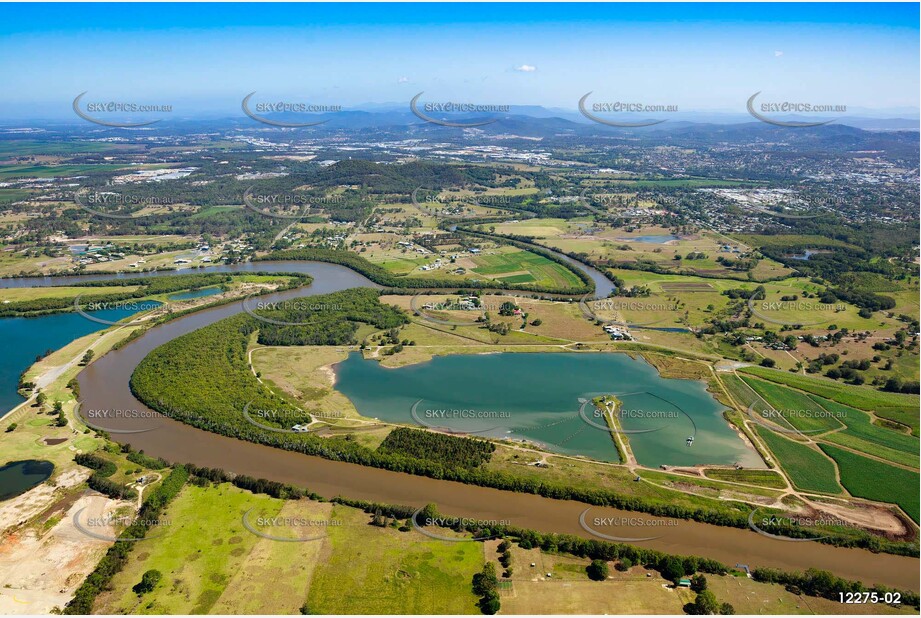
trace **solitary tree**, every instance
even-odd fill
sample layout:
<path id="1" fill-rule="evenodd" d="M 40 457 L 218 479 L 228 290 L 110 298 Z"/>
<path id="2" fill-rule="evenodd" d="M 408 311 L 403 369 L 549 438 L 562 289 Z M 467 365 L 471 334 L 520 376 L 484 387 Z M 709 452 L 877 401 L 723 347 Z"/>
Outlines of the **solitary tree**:
<path id="1" fill-rule="evenodd" d="M 161 579 L 162 575 L 158 570 L 148 570 L 143 574 L 140 582 L 133 587 L 133 590 L 136 594 L 141 595 L 151 591 Z"/>
<path id="2" fill-rule="evenodd" d="M 606 580 L 609 574 L 609 570 L 607 562 L 599 559 L 594 559 L 586 569 L 589 578 L 595 581 L 602 581 Z"/>

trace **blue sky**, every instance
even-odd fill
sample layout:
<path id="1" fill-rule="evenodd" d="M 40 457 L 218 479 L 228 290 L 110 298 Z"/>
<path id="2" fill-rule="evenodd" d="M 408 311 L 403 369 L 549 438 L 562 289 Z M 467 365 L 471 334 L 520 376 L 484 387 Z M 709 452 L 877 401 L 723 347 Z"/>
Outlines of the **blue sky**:
<path id="1" fill-rule="evenodd" d="M 5 4 L 0 22 L 0 118 L 66 115 L 75 96 L 87 90 L 91 99 L 173 104 L 176 113 L 238 113 L 240 98 L 254 90 L 267 100 L 293 100 L 348 106 L 370 103 L 403 103 L 424 89 L 427 99 L 573 108 L 584 93 L 594 91 L 593 100 L 676 105 L 683 111 L 744 111 L 745 99 L 760 89 L 769 100 L 843 104 L 850 109 L 903 110 L 919 107 L 919 4 L 440 4 L 393 4 L 290 4 Z"/>

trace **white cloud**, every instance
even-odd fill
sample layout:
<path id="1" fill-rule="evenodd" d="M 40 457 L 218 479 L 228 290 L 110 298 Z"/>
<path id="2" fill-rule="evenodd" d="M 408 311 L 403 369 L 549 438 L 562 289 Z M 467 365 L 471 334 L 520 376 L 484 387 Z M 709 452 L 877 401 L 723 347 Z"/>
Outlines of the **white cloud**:
<path id="1" fill-rule="evenodd" d="M 523 64 L 515 67 L 515 71 L 522 72 L 535 72 L 537 69 L 537 67 L 532 65 Z"/>
<path id="2" fill-rule="evenodd" d="M 397 82 L 401 84 L 410 82 L 409 81 L 409 78 L 404 76 L 402 76 L 398 78 Z"/>
<path id="3" fill-rule="evenodd" d="M 775 51 L 774 54 L 775 57 L 779 57 L 783 55 L 783 51 Z"/>

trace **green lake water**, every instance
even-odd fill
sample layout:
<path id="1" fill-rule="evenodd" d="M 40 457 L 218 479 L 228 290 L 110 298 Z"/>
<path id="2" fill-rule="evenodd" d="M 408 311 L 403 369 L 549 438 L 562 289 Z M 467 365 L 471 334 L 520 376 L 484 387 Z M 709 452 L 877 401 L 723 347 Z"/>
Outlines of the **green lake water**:
<path id="1" fill-rule="evenodd" d="M 649 363 L 623 354 L 583 353 L 511 353 L 436 357 L 427 363 L 389 370 L 354 353 L 336 366 L 336 388 L 347 396 L 363 416 L 405 424 L 425 425 L 478 436 L 530 441 L 560 454 L 581 455 L 604 461 L 619 461 L 604 420 L 595 417 L 591 403 L 580 416 L 581 402 L 603 394 L 615 394 L 623 403 L 622 426 L 627 431 L 655 430 L 627 435 L 638 462 L 644 466 L 714 464 L 740 464 L 747 467 L 764 467 L 762 460 L 721 417 L 725 408 L 710 395 L 701 381 L 663 379 Z M 695 437 L 691 446 L 686 445 L 689 436 Z"/>

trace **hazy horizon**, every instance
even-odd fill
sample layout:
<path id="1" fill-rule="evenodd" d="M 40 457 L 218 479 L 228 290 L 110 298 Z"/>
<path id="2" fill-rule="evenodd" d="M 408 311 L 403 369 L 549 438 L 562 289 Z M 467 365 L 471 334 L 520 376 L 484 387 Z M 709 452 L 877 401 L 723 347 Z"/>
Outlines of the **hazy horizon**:
<path id="1" fill-rule="evenodd" d="M 919 111 L 918 4 L 850 4 L 833 8 L 819 4 L 623 5 L 461 5 L 455 4 L 345 5 L 210 4 L 145 6 L 116 4 L 50 6 L 9 4 L 0 31 L 0 64 L 7 86 L 0 95 L 0 120 L 69 118 L 74 97 L 87 91 L 86 100 L 172 105 L 172 117 L 239 114 L 241 98 L 254 91 L 265 101 L 293 101 L 353 109 L 407 105 L 412 96 L 425 91 L 425 100 L 540 107 L 575 112 L 580 97 L 592 91 L 592 101 L 624 101 L 677 107 L 679 113 L 746 114 L 745 101 L 757 91 L 767 101 L 790 101 L 847 106 L 847 116 L 915 117 Z"/>

